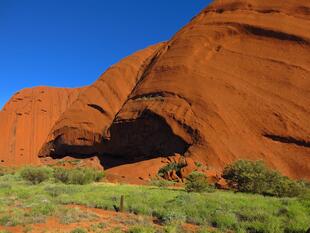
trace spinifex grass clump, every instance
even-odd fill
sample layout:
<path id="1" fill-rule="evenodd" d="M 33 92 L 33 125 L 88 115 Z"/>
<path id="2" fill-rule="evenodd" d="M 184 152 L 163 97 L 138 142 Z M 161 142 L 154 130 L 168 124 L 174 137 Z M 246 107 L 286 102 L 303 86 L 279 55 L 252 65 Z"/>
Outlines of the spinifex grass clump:
<path id="1" fill-rule="evenodd" d="M 55 168 L 54 171 L 54 177 L 56 180 L 66 184 L 76 184 L 83 185 L 88 184 L 92 182 L 97 182 L 101 180 L 104 176 L 104 175 L 103 171 L 95 170 L 97 169 L 87 168 L 79 168 L 69 169 L 59 168 Z"/>
<path id="2" fill-rule="evenodd" d="M 33 184 L 38 184 L 51 179 L 55 181 L 60 182 L 67 184 L 76 184 L 83 185 L 88 184 L 92 182 L 97 182 L 101 180 L 104 176 L 103 171 L 98 170 L 91 168 L 79 168 L 67 169 L 59 167 L 54 168 L 46 167 L 40 166 L 42 167 L 27 167 L 23 168 L 20 172 L 20 177 L 25 180 Z"/>
<path id="3" fill-rule="evenodd" d="M 161 188 L 165 188 L 171 186 L 172 186 L 176 183 L 175 182 L 166 180 L 162 178 L 154 178 L 156 179 L 151 179 L 149 183 L 149 185 L 154 186 L 156 186 Z"/>
<path id="4" fill-rule="evenodd" d="M 229 182 L 231 186 L 236 188 L 239 191 L 281 197 L 293 197 L 299 195 L 305 191 L 306 187 L 303 182 L 293 181 L 287 177 L 283 176 L 278 172 L 270 169 L 261 161 L 252 161 L 240 160 L 226 167 L 223 172 L 223 177 Z"/>
<path id="5" fill-rule="evenodd" d="M 43 167 L 36 167 L 28 166 L 30 167 L 26 167 L 21 170 L 20 175 L 23 179 L 31 183 L 32 184 L 38 184 L 49 179 L 50 178 L 52 173 L 52 169 L 51 168 Z"/>
<path id="6" fill-rule="evenodd" d="M 14 174 L 15 173 L 15 169 L 13 168 L 0 166 L 0 176 L 3 176 L 7 174 Z"/>

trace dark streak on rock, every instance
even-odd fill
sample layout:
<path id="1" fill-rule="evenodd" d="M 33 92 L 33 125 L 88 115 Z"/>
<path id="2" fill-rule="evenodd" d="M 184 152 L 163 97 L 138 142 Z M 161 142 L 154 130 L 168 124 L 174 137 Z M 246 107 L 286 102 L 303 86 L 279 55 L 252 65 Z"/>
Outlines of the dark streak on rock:
<path id="1" fill-rule="evenodd" d="M 301 140 L 288 136 L 284 136 L 269 134 L 263 134 L 263 136 L 274 141 L 275 141 L 288 144 L 294 144 L 298 146 L 309 148 L 310 148 L 310 143 L 309 141 Z"/>
<path id="2" fill-rule="evenodd" d="M 88 106 L 95 109 L 103 114 L 106 114 L 106 112 L 103 108 L 98 105 L 94 104 L 88 104 Z"/>

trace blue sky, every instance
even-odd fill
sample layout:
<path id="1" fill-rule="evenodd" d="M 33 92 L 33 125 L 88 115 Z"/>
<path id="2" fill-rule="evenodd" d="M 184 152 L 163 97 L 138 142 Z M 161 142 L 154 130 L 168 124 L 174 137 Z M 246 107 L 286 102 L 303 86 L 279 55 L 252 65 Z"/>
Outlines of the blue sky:
<path id="1" fill-rule="evenodd" d="M 15 92 L 25 87 L 42 86 L 75 87 L 87 85 L 95 81 L 102 72 L 107 68 L 124 57 L 138 50 L 158 42 L 169 39 L 195 15 L 211 2 L 207 0 L 78 0 L 0 0 L 0 109 Z"/>

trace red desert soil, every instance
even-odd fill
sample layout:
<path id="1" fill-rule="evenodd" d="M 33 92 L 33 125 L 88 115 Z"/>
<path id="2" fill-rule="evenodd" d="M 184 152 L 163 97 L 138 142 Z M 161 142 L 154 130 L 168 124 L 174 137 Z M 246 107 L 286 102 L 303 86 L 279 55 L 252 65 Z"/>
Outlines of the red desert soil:
<path id="1" fill-rule="evenodd" d="M 65 224 L 61 224 L 58 218 L 54 217 L 51 217 L 47 219 L 46 223 L 36 224 L 30 224 L 26 226 L 6 227 L 0 226 L 0 230 L 8 230 L 15 233 L 24 233 L 27 228 L 31 227 L 31 233 L 68 233 L 76 228 L 82 228 L 87 229 L 89 233 L 96 232 L 109 232 L 113 229 L 118 228 L 123 231 L 125 231 L 132 227 L 136 225 L 142 225 L 146 224 L 154 227 L 155 228 L 163 228 L 160 224 L 156 223 L 155 219 L 151 217 L 127 213 L 123 213 L 93 208 L 77 205 L 69 205 L 65 207 L 72 208 L 76 208 L 80 210 L 84 213 L 94 214 L 99 218 L 92 220 L 84 219 L 79 222 L 75 223 Z M 190 233 L 198 231 L 197 230 L 199 227 L 191 224 L 182 224 L 183 229 Z M 101 224 L 99 223 L 104 223 L 105 227 L 102 229 L 94 229 L 98 231 L 92 230 L 92 225 Z"/>
<path id="2" fill-rule="evenodd" d="M 238 159 L 264 160 L 270 166 L 293 178 L 310 178 L 310 7 L 310 0 L 235 0 L 216 0 L 194 18 L 168 41 L 140 51 L 124 59 L 107 70 L 98 80 L 83 91 L 72 105 L 65 110 L 56 123 L 46 126 L 51 131 L 39 153 L 34 148 L 29 155 L 31 161 L 37 161 L 37 157 L 62 158 L 66 156 L 85 158 L 96 155 L 107 170 L 119 176 L 147 177 L 162 162 L 158 158 L 180 154 L 207 165 L 218 172 L 227 164 Z M 33 127 L 33 133 L 24 130 L 23 138 L 29 139 L 38 129 Z M 0 124 L 8 125 L 8 132 L 14 132 L 15 127 L 1 119 Z M 25 147 L 22 143 L 15 142 L 11 133 L 6 137 L 20 147 Z M 17 161 L 11 152 L 6 154 L 6 159 Z M 11 151 L 12 143 L 5 143 L 5 151 Z M 40 140 L 33 138 L 28 143 L 31 148 L 33 143 Z M 36 120 L 39 114 L 33 114 L 32 119 Z"/>

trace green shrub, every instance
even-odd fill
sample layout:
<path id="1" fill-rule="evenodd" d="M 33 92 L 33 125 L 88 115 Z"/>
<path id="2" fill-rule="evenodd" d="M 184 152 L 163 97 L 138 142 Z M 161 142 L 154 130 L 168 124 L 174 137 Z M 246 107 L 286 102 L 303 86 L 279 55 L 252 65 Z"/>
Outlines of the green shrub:
<path id="1" fill-rule="evenodd" d="M 120 227 L 116 227 L 112 229 L 108 232 L 111 233 L 123 233 L 123 232 Z"/>
<path id="2" fill-rule="evenodd" d="M 58 168 L 54 168 L 53 175 L 56 181 L 59 181 L 63 183 L 69 183 L 69 170 L 62 167 L 56 167 Z"/>
<path id="3" fill-rule="evenodd" d="M 11 189 L 12 187 L 12 185 L 10 183 L 6 182 L 0 182 L 0 189 Z"/>
<path id="4" fill-rule="evenodd" d="M 152 179 L 149 183 L 149 185 L 153 186 L 157 186 L 158 187 L 163 188 L 174 185 L 175 183 L 171 181 L 166 180 L 161 178 L 157 179 Z"/>
<path id="5" fill-rule="evenodd" d="M 92 182 L 96 182 L 101 181 L 99 180 L 103 178 L 103 173 L 104 172 L 89 168 L 79 168 L 81 169 L 76 169 L 70 170 L 69 175 L 69 183 L 74 184 L 78 184 L 82 185 L 91 183 Z"/>
<path id="6" fill-rule="evenodd" d="M 170 224 L 172 225 L 166 225 L 163 230 L 163 233 L 183 233 L 188 232 L 184 230 L 181 225 L 177 224 L 178 225 L 174 224 Z"/>
<path id="7" fill-rule="evenodd" d="M 180 175 L 179 174 L 182 168 L 186 166 L 186 164 L 182 162 L 176 163 L 177 162 L 172 162 L 159 169 L 158 174 L 161 177 L 163 177 L 170 172 L 174 170 L 176 173 L 176 174 Z"/>
<path id="8" fill-rule="evenodd" d="M 203 165 L 203 164 L 197 161 L 194 162 L 194 163 L 197 168 L 201 168 Z"/>
<path id="9" fill-rule="evenodd" d="M 265 165 L 262 161 L 255 161 L 239 160 L 230 165 L 225 168 L 223 172 L 223 176 L 229 183 L 231 187 L 235 187 L 239 191 L 281 197 L 292 197 L 300 195 L 305 189 L 305 185 L 301 182 L 291 180 L 287 177 L 283 176 L 279 173 L 268 168 Z"/>
<path id="10" fill-rule="evenodd" d="M 188 192 L 212 192 L 214 191 L 214 187 L 209 184 L 207 178 L 204 174 L 197 172 L 192 172 L 186 179 L 185 186 L 185 190 Z"/>
<path id="11" fill-rule="evenodd" d="M 28 214 L 32 215 L 33 216 L 50 216 L 55 212 L 56 208 L 56 206 L 54 204 L 46 202 L 36 205 L 32 206 L 32 207 Z"/>
<path id="12" fill-rule="evenodd" d="M 8 230 L 0 230 L 0 233 L 12 233 Z"/>
<path id="13" fill-rule="evenodd" d="M 95 170 L 97 169 L 87 168 L 77 168 L 73 169 L 55 168 L 54 170 L 54 174 L 53 174 L 56 181 L 59 181 L 66 184 L 78 184 L 82 185 L 91 183 L 92 182 L 97 182 L 101 180 L 104 176 L 104 175 L 103 171 Z"/>
<path id="14" fill-rule="evenodd" d="M 129 233 L 156 233 L 156 230 L 153 228 L 149 226 L 135 226 L 131 228 L 126 232 Z"/>
<path id="15" fill-rule="evenodd" d="M 15 172 L 15 169 L 10 167 L 6 167 L 0 166 L 0 176 L 3 176 L 8 174 L 12 174 L 12 176 Z"/>
<path id="16" fill-rule="evenodd" d="M 213 231 L 215 230 L 211 231 L 210 228 L 211 227 L 203 226 L 199 228 L 197 232 L 198 233 L 215 233 L 218 231 Z"/>
<path id="17" fill-rule="evenodd" d="M 19 223 L 20 219 L 19 219 L 15 216 L 11 214 L 5 214 L 7 215 L 0 216 L 0 226 L 4 226 L 8 227 L 13 226 L 17 226 Z"/>
<path id="18" fill-rule="evenodd" d="M 83 228 L 76 228 L 69 233 L 88 233 L 86 232 L 88 231 Z"/>
<path id="19" fill-rule="evenodd" d="M 79 187 L 71 185 L 66 185 L 60 184 L 62 185 L 50 185 L 45 187 L 44 190 L 52 197 L 57 197 L 63 194 L 72 194 L 76 193 L 80 191 Z"/>
<path id="20" fill-rule="evenodd" d="M 43 182 L 44 181 L 48 180 L 51 176 L 52 171 L 50 168 L 44 167 L 34 167 L 28 166 L 30 167 L 26 167 L 21 170 L 20 175 L 23 179 L 33 184 L 38 184 Z"/>
<path id="21" fill-rule="evenodd" d="M 6 168 L 0 166 L 0 176 L 3 176 L 7 174 Z"/>
<path id="22" fill-rule="evenodd" d="M 234 213 L 228 213 L 221 211 L 216 211 L 212 214 L 211 221 L 211 225 L 214 227 L 221 229 L 228 229 L 235 230 L 238 224 L 238 220 Z"/>

